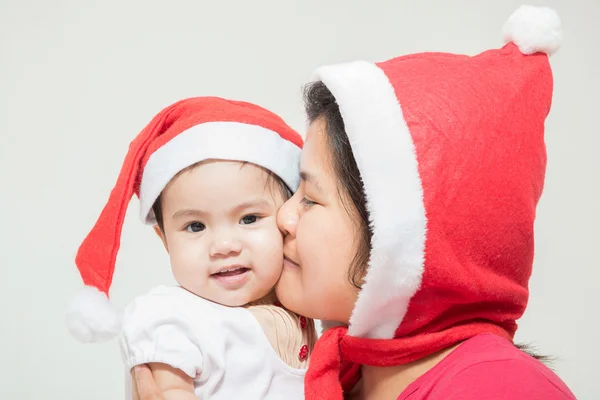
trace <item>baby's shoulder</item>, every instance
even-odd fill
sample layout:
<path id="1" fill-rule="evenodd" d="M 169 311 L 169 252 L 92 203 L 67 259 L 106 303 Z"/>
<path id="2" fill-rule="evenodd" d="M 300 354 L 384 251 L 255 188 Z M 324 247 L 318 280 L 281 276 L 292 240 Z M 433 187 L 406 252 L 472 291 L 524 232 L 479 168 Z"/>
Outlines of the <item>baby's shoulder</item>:
<path id="1" fill-rule="evenodd" d="M 162 286 L 157 286 L 142 294 L 135 297 L 130 304 L 150 302 L 163 302 L 167 303 L 190 302 L 195 295 L 180 287 L 176 286 L 170 286 L 160 285 Z"/>
<path id="2" fill-rule="evenodd" d="M 199 297 L 179 286 L 174 286 L 160 285 L 155 287 L 154 287 L 145 293 L 137 296 L 135 299 L 144 298 L 165 298 L 181 300 L 187 300 L 193 297 Z"/>
<path id="3" fill-rule="evenodd" d="M 178 286 L 157 286 L 145 293 L 137 296 L 127 305 L 124 314 L 125 320 L 141 315 L 151 320 L 158 318 L 186 318 L 192 316 L 201 314 L 206 316 L 211 315 L 215 315 L 213 303 L 198 296 Z"/>

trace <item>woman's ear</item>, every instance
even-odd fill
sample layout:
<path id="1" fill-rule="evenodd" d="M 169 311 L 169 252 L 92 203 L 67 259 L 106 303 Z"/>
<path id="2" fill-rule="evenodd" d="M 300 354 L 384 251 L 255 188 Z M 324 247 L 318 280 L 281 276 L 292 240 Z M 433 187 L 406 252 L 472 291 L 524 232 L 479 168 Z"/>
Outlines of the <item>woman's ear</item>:
<path id="1" fill-rule="evenodd" d="M 163 243 L 164 246 L 168 253 L 169 250 L 165 234 L 161 228 L 157 225 L 154 225 L 153 228 L 155 232 L 159 237 Z"/>

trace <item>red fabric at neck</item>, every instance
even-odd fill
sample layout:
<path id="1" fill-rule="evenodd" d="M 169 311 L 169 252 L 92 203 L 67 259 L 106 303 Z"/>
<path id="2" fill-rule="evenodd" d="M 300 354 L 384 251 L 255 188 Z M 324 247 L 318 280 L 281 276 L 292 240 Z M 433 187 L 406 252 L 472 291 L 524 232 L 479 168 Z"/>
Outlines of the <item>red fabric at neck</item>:
<path id="1" fill-rule="evenodd" d="M 360 378 L 360 365 L 369 365 L 382 367 L 404 365 L 443 350 L 481 333 L 492 333 L 512 341 L 511 335 L 496 325 L 483 322 L 472 323 L 453 327 L 441 332 L 420 335 L 414 337 L 390 339 L 367 339 L 348 336 L 346 327 L 336 327 L 326 331 L 316 344 L 305 380 L 305 398 L 310 400 L 325 399 L 343 399 L 344 394 L 350 391 Z"/>

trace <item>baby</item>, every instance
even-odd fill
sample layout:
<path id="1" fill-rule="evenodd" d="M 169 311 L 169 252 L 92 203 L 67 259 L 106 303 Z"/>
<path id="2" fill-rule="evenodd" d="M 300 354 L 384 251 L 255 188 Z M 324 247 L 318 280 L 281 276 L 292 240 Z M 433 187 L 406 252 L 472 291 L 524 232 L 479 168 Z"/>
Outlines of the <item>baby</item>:
<path id="1" fill-rule="evenodd" d="M 79 249 L 76 262 L 86 286 L 67 311 L 67 321 L 72 334 L 84 342 L 107 340 L 119 331 L 123 359 L 128 369 L 140 364 L 148 364 L 165 399 L 230 399 L 240 394 L 249 399 L 304 399 L 303 386 L 305 371 L 316 336 L 313 321 L 286 310 L 279 305 L 273 290 L 283 268 L 282 237 L 276 222 L 277 211 L 298 185 L 297 168 L 302 141 L 297 133 L 271 112 L 252 104 L 205 96 L 177 102 L 158 114 L 131 144 L 117 183 L 98 221 Z M 139 195 L 142 220 L 153 226 L 168 252 L 177 287 L 161 286 L 134 300 L 121 316 L 107 298 L 112 277 L 125 210 L 134 192 Z"/>

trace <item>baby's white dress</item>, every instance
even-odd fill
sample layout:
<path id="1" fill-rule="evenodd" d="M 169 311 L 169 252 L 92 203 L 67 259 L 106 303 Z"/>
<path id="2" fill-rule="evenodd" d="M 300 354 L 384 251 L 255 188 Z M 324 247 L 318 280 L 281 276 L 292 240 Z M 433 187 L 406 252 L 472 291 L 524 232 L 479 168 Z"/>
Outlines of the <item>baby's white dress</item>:
<path id="1" fill-rule="evenodd" d="M 277 354 L 256 318 L 245 308 L 223 306 L 201 298 L 179 287 L 160 286 L 137 298 L 125 309 L 122 334 L 120 340 L 122 356 L 128 371 L 136 365 L 154 362 L 164 363 L 181 370 L 194 380 L 195 393 L 201 400 L 230 400 L 240 397 L 249 400 L 283 399 L 287 400 L 304 399 L 304 378 L 306 369 L 298 369 L 288 366 Z M 127 388 L 127 397 L 131 399 L 131 390 Z"/>

